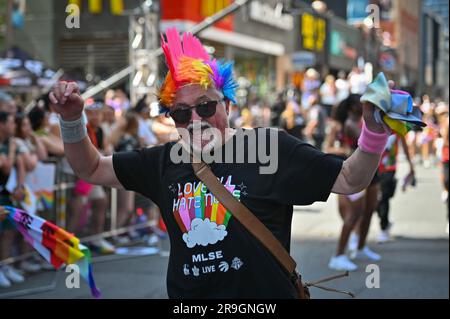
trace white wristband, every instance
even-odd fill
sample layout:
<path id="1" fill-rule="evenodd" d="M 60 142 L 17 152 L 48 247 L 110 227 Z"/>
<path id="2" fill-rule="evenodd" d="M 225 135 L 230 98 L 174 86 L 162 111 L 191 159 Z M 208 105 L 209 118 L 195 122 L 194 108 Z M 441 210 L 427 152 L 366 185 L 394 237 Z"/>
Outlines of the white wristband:
<path id="1" fill-rule="evenodd" d="M 72 144 L 77 143 L 83 140 L 87 135 L 87 126 L 86 128 L 87 123 L 84 112 L 81 117 L 74 121 L 64 121 L 60 116 L 59 119 L 61 131 L 61 135 L 64 143 L 68 144 Z"/>

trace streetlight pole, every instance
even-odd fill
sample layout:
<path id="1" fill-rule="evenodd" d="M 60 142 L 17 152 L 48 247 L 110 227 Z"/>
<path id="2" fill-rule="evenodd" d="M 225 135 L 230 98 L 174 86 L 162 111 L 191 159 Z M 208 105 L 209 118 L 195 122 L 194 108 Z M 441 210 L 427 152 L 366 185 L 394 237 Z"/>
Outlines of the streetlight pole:
<path id="1" fill-rule="evenodd" d="M 130 76 L 130 100 L 132 105 L 135 105 L 139 99 L 148 94 L 156 93 L 154 84 L 158 73 L 158 66 L 157 59 L 150 54 L 159 48 L 159 1 L 146 0 L 140 8 L 129 15 L 129 57 L 132 68 Z"/>

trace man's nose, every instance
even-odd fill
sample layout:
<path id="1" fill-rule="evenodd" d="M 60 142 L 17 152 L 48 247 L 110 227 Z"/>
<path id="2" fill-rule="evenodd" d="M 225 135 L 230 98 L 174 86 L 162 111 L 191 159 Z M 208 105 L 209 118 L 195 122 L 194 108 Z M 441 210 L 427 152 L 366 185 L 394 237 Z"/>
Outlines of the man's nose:
<path id="1" fill-rule="evenodd" d="M 192 109 L 192 121 L 201 121 L 202 119 L 197 113 L 195 109 Z"/>

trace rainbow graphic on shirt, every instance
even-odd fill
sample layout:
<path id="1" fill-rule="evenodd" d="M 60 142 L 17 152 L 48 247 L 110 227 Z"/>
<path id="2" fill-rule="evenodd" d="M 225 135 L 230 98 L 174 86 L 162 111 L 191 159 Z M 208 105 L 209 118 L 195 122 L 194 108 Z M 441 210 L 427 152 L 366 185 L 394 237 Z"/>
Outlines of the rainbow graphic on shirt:
<path id="1" fill-rule="evenodd" d="M 197 182 L 189 182 L 182 185 L 178 183 L 177 192 L 177 196 L 173 201 L 173 215 L 179 227 L 183 233 L 183 239 L 188 247 L 193 249 L 196 245 L 207 246 L 222 241 L 227 235 L 227 227 L 232 215 L 215 197 L 201 181 Z M 235 198 L 240 199 L 240 190 L 236 189 L 236 185 L 232 184 L 232 176 L 230 175 L 225 179 L 220 177 L 220 180 L 225 187 Z"/>

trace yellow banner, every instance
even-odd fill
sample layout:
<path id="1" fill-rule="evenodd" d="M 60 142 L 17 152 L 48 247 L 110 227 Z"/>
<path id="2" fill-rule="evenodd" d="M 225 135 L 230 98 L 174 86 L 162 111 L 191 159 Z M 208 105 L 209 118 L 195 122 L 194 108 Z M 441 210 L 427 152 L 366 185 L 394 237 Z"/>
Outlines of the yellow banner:
<path id="1" fill-rule="evenodd" d="M 123 13 L 124 7 L 123 0 L 110 0 L 111 13 L 114 15 L 120 15 Z"/>
<path id="2" fill-rule="evenodd" d="M 103 12 L 103 1 L 101 0 L 88 0 L 88 9 L 90 13 L 95 14 L 99 14 Z M 124 8 L 124 4 L 123 0 L 110 0 L 110 12 L 114 15 L 119 15 L 123 14 Z M 68 4 L 73 4 L 77 5 L 80 9 L 81 12 L 82 4 L 82 0 L 68 0 Z"/>
<path id="3" fill-rule="evenodd" d="M 89 0 L 89 12 L 94 14 L 98 14 L 102 12 L 102 0 Z"/>

